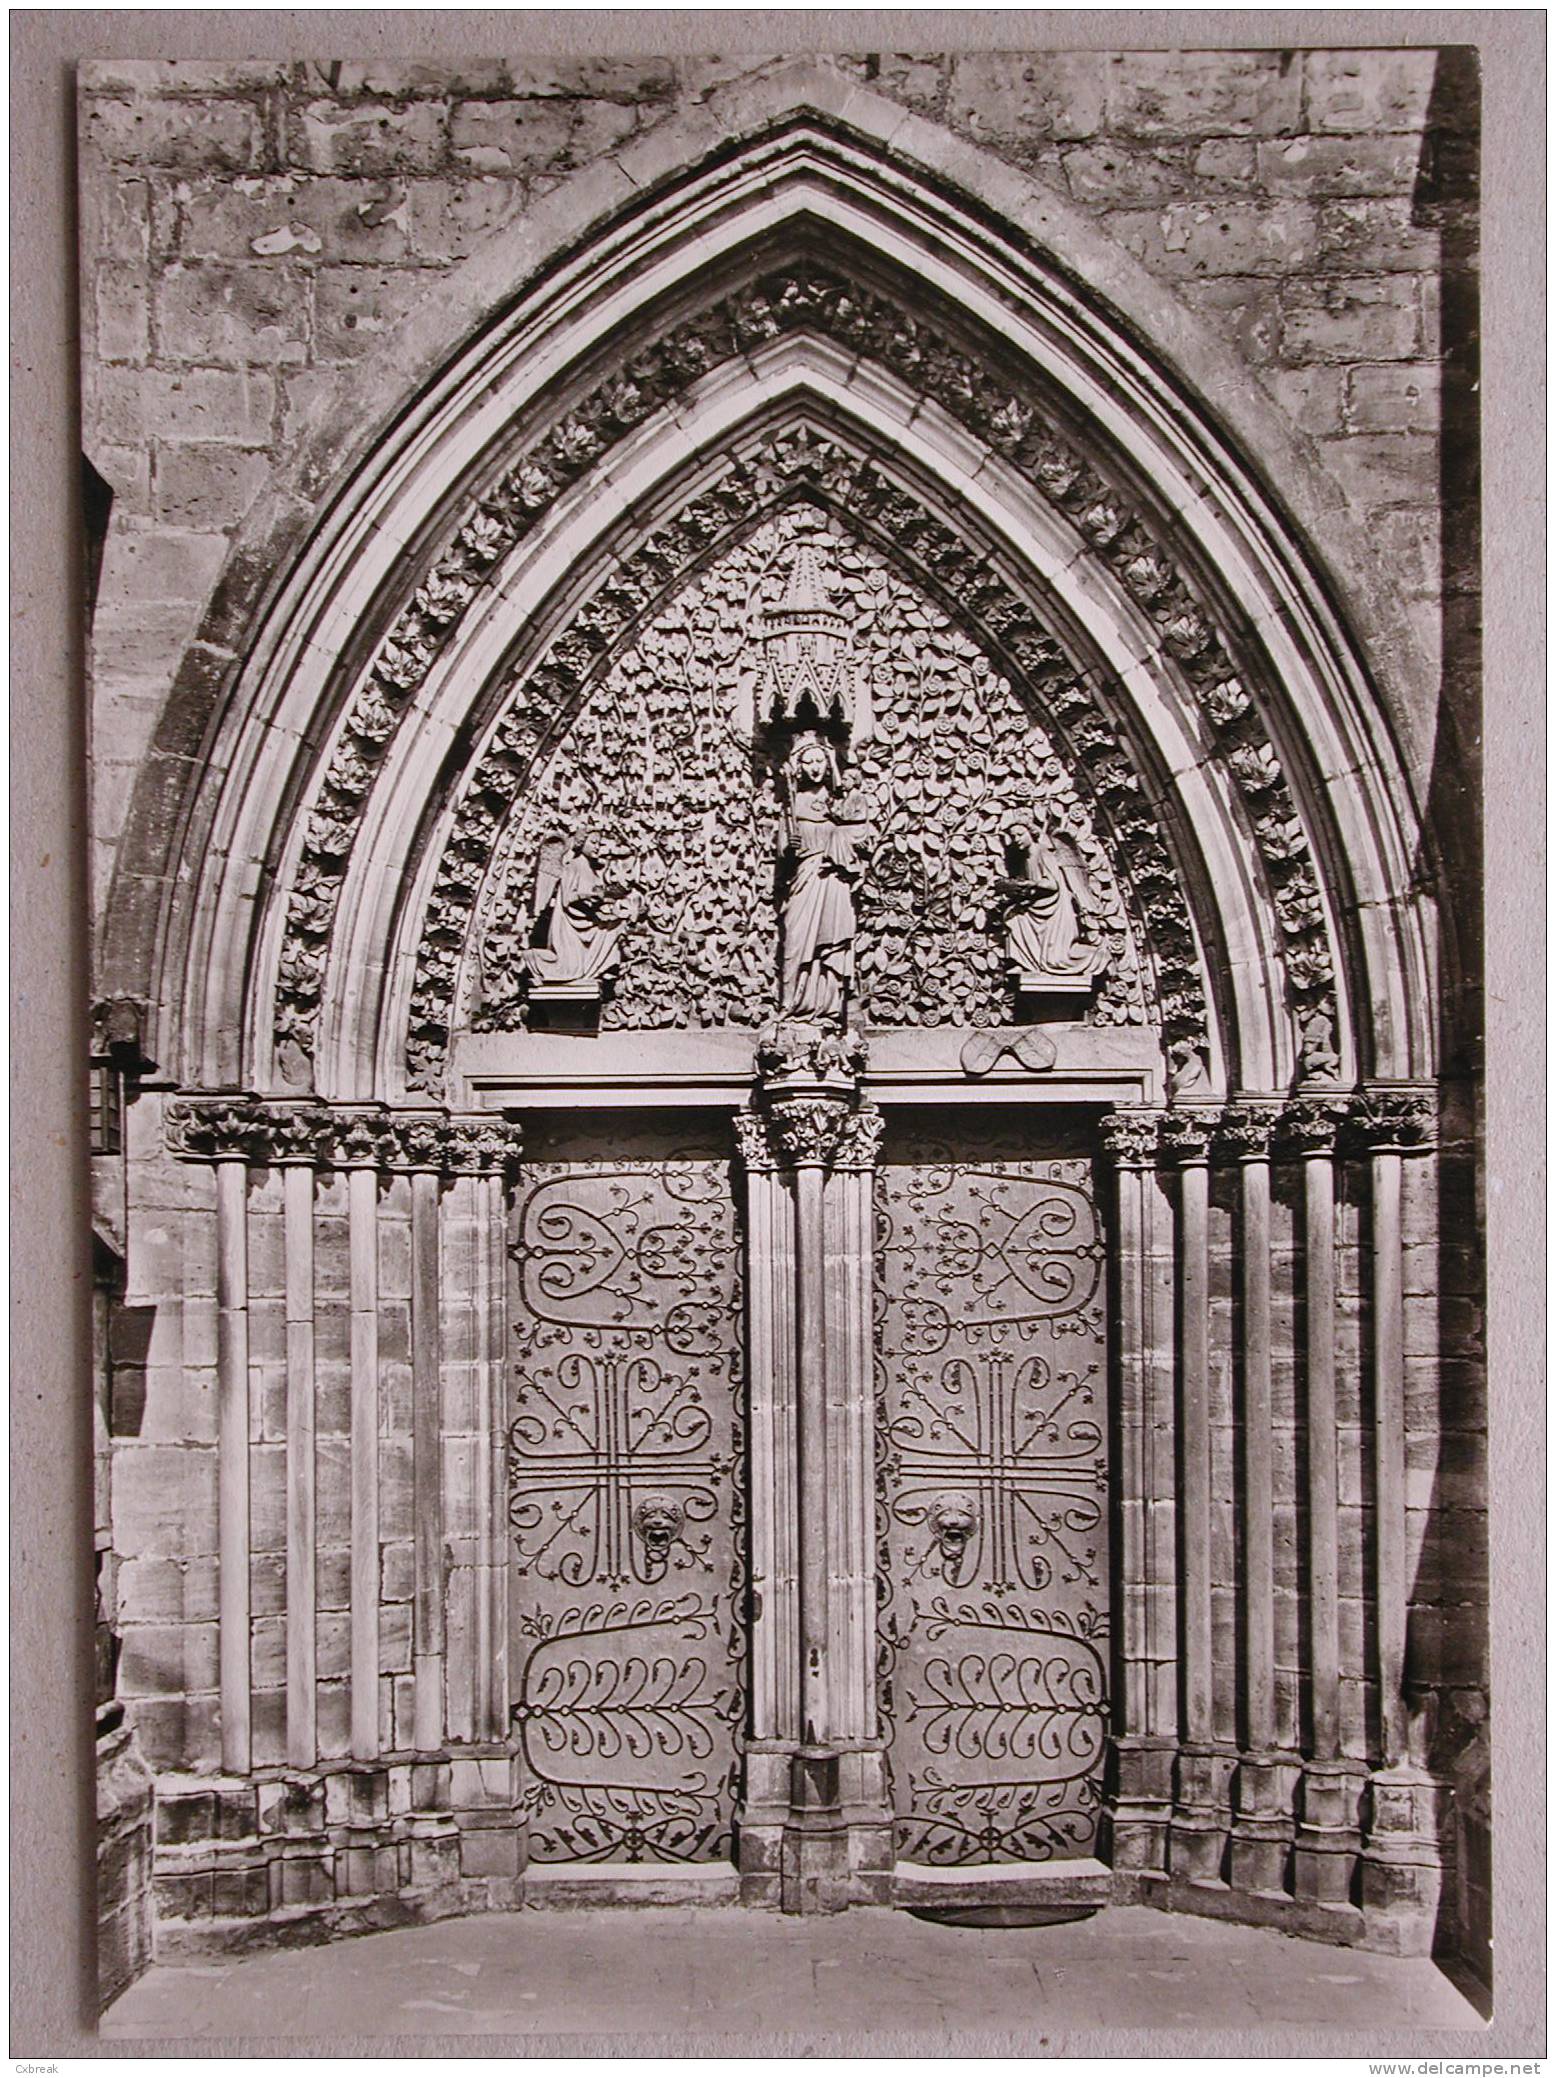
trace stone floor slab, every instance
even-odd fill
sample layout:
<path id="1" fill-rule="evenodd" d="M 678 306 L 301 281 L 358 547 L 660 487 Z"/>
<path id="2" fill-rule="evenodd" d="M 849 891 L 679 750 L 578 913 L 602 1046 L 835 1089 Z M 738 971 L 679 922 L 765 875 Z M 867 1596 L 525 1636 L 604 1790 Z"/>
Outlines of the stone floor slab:
<path id="1" fill-rule="evenodd" d="M 1476 2011 L 1434 1963 L 1336 1949 L 1274 1933 L 1130 1908 L 1112 1908 L 1080 1923 L 1031 1929 L 945 1927 L 893 1911 L 855 1910 L 837 1919 L 800 1920 L 732 1908 L 523 1911 L 344 1939 L 318 1948 L 265 1952 L 215 1965 L 155 1966 L 108 2009 L 101 2032 L 111 2040 L 265 2041 L 326 2033 L 359 2038 L 689 2035 L 701 2038 L 784 2034 L 934 2038 L 964 2031 L 1025 2035 L 1121 2030 L 1253 2029 L 1482 2030 Z"/>

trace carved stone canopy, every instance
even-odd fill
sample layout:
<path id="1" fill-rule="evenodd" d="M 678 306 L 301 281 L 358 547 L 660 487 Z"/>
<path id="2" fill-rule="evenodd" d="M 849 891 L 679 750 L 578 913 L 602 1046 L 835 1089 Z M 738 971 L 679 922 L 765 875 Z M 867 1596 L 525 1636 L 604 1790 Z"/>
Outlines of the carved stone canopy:
<path id="1" fill-rule="evenodd" d="M 868 681 L 854 672 L 852 619 L 836 604 L 841 591 L 823 570 L 823 539 L 803 534 L 786 560 L 764 574 L 769 584 L 781 574 L 784 587 L 776 603 L 758 604 L 752 618 L 752 637 L 763 658 L 758 710 L 753 718 L 759 732 L 819 725 L 836 727 L 856 741 L 869 733 Z"/>

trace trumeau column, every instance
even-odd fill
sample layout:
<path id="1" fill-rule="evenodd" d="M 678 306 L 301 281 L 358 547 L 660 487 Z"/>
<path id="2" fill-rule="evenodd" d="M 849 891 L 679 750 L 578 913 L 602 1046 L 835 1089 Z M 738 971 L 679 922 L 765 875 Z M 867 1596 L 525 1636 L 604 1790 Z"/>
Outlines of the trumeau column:
<path id="1" fill-rule="evenodd" d="M 1374 1084 L 1365 1089 L 1353 1115 L 1354 1135 L 1369 1164 L 1371 1210 L 1371 1392 L 1376 1613 L 1373 1674 L 1379 1695 L 1380 1767 L 1369 1777 L 1361 1868 L 1362 1901 L 1369 1911 L 1420 1930 L 1429 1937 L 1443 1880 L 1443 1837 L 1449 1786 L 1416 1763 L 1410 1750 L 1405 1665 L 1409 1589 L 1406 1523 L 1406 1443 L 1404 1381 L 1403 1169 L 1406 1161 L 1430 1158 L 1435 1144 L 1435 1093 L 1421 1088 Z"/>
<path id="2" fill-rule="evenodd" d="M 1177 1763 L 1175 1800 L 1170 1839 L 1171 1874 L 1199 1882 L 1219 1882 L 1229 1823 L 1233 1753 L 1217 1742 L 1212 1609 L 1212 1458 L 1210 1385 L 1209 1157 L 1216 1112 L 1174 1108 L 1163 1115 L 1161 1149 L 1177 1174 L 1178 1367 L 1182 1744 Z"/>
<path id="3" fill-rule="evenodd" d="M 1308 1694 L 1309 1722 L 1293 1857 L 1294 1890 L 1299 1900 L 1318 1905 L 1347 1906 L 1359 1846 L 1358 1809 L 1362 1768 L 1342 1753 L 1340 1712 L 1339 1539 L 1339 1482 L 1336 1375 L 1336 1148 L 1350 1106 L 1342 1095 L 1300 1094 L 1283 1113 L 1283 1132 L 1303 1171 L 1303 1317 L 1306 1457 Z"/>
<path id="4" fill-rule="evenodd" d="M 1103 1116 L 1101 1142 L 1115 1172 L 1119 1485 L 1120 1679 L 1113 1700 L 1113 1730 L 1106 1797 L 1107 1826 L 1114 1868 L 1154 1872 L 1165 1869 L 1176 1741 L 1157 1728 L 1153 1711 L 1155 1613 L 1164 1592 L 1170 1605 L 1173 1588 L 1155 1577 L 1153 1454 L 1150 1447 L 1153 1397 L 1152 1203 L 1161 1111 L 1128 1106 Z"/>
<path id="5" fill-rule="evenodd" d="M 1270 1896 L 1283 1895 L 1292 1833 L 1291 1802 L 1296 1775 L 1296 1757 L 1279 1752 L 1276 1701 L 1274 1482 L 1272 1363 L 1271 1144 L 1281 1111 L 1278 1102 L 1244 1098 L 1225 1109 L 1218 1124 L 1217 1153 L 1238 1166 L 1239 1206 L 1236 1247 L 1239 1324 L 1236 1356 L 1237 1418 L 1242 1447 L 1241 1567 L 1238 1594 L 1242 1656 L 1242 1748 L 1238 1761 L 1228 1864 L 1228 1880 L 1236 1890 Z"/>
<path id="6" fill-rule="evenodd" d="M 795 1022 L 770 1029 L 758 1046 L 758 1106 L 736 1121 L 748 1188 L 753 1586 L 753 1712 L 739 1827 L 744 1896 L 798 1913 L 837 1910 L 854 1898 L 884 1897 L 890 1880 L 890 1834 L 873 1694 L 874 1522 L 870 1195 L 880 1115 L 858 1101 L 862 1041 Z"/>

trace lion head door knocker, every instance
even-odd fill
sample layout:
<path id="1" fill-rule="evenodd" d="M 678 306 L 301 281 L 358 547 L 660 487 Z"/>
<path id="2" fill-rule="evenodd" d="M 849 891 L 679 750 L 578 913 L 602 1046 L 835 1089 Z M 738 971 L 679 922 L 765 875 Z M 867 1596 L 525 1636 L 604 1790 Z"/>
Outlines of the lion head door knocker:
<path id="1" fill-rule="evenodd" d="M 642 1579 L 650 1582 L 660 1580 L 666 1571 L 671 1549 L 681 1538 L 685 1523 L 684 1511 L 679 1504 L 661 1493 L 644 1496 L 633 1511 L 632 1524 L 643 1546 Z"/>
<path id="2" fill-rule="evenodd" d="M 975 1502 L 965 1494 L 949 1494 L 938 1500 L 928 1514 L 928 1523 L 940 1552 L 942 1577 L 949 1586 L 962 1585 L 970 1547 L 979 1528 L 980 1516 Z"/>

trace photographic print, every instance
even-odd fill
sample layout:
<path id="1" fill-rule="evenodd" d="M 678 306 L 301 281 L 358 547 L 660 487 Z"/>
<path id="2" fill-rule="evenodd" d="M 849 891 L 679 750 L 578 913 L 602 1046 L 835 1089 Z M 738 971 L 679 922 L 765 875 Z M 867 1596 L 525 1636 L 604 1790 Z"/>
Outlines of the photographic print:
<path id="1" fill-rule="evenodd" d="M 89 698 L 99 1965 L 113 2037 L 209 2035 L 944 2037 L 948 2030 L 1480 2027 L 1491 1963 L 1481 899 L 1477 52 L 1425 46 L 82 61 L 77 80 Z"/>

